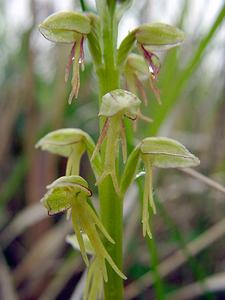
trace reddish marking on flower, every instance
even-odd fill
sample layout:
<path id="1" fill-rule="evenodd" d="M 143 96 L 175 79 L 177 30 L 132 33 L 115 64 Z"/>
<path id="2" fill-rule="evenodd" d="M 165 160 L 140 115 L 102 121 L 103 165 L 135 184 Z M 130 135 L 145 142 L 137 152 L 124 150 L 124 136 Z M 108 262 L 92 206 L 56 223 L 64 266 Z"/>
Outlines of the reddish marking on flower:
<path id="1" fill-rule="evenodd" d="M 65 71 L 65 82 L 67 82 L 69 77 L 69 75 L 73 61 L 75 52 L 76 42 L 74 42 L 73 46 L 70 53 L 69 58 Z"/>
<path id="2" fill-rule="evenodd" d="M 79 62 L 81 65 L 81 69 L 83 72 L 84 68 L 84 45 L 83 47 L 84 41 L 84 37 L 81 38 L 80 47 L 80 57 Z"/>
<path id="3" fill-rule="evenodd" d="M 142 44 L 141 46 L 141 50 L 143 51 L 144 57 L 147 62 L 149 66 L 149 70 L 151 75 L 150 78 L 150 85 L 153 92 L 159 104 L 161 104 L 160 94 L 160 90 L 157 88 L 156 83 L 157 82 L 159 73 L 161 68 L 160 61 L 157 55 L 156 55 L 150 51 L 148 51 Z"/>
<path id="4" fill-rule="evenodd" d="M 92 161 L 96 156 L 99 151 L 102 144 L 107 134 L 108 128 L 109 128 L 110 120 L 108 117 L 107 119 L 106 119 L 104 124 L 100 135 L 95 148 L 91 158 Z"/>
<path id="5" fill-rule="evenodd" d="M 157 56 L 153 53 L 147 50 L 146 49 L 142 44 L 141 47 L 142 51 L 143 49 L 144 56 L 149 65 L 149 69 L 154 79 L 157 80 L 159 72 L 160 72 L 160 66 L 161 68 L 160 62 L 158 56 Z M 157 64 L 153 61 L 156 60 Z"/>
<path id="6" fill-rule="evenodd" d="M 65 81 L 67 82 L 71 68 L 72 64 L 73 66 L 73 74 L 71 83 L 72 85 L 72 90 L 70 94 L 68 102 L 71 104 L 74 97 L 77 98 L 78 96 L 80 85 L 80 64 L 83 72 L 84 68 L 84 51 L 83 49 L 84 37 L 81 37 L 79 41 L 75 41 L 71 50 L 68 63 L 66 67 L 65 76 Z"/>

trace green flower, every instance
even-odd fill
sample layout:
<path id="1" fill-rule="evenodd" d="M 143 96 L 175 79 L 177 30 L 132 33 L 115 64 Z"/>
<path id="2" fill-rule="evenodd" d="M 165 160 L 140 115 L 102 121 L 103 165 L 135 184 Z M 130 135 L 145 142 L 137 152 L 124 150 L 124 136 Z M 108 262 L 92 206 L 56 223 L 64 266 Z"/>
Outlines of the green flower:
<path id="1" fill-rule="evenodd" d="M 60 129 L 49 133 L 45 136 L 36 144 L 36 148 L 40 147 L 41 149 L 49 152 L 55 154 L 68 158 L 66 170 L 66 175 L 79 175 L 80 163 L 81 157 L 86 150 L 90 158 L 93 153 L 95 146 L 94 142 L 89 135 L 85 132 L 79 129 L 71 128 L 67 128 L 65 129 Z M 101 164 L 100 157 L 96 155 L 96 159 L 93 162 L 93 169 L 96 175 L 101 173 Z"/>
<path id="2" fill-rule="evenodd" d="M 192 154 L 180 143 L 175 140 L 169 138 L 163 137 L 149 137 L 142 140 L 131 153 L 128 158 L 121 180 L 120 188 L 123 195 L 127 190 L 129 186 L 134 179 L 141 159 L 144 164 L 145 173 L 144 194 L 142 212 L 143 235 L 145 236 L 147 232 L 149 237 L 151 237 L 151 233 L 149 225 L 149 208 L 156 214 L 156 209 L 152 193 L 153 187 L 152 188 L 153 167 L 164 168 L 179 168 L 192 167 L 197 166 L 200 162 L 198 158 Z"/>
<path id="3" fill-rule="evenodd" d="M 155 23 L 151 24 L 145 24 L 138 27 L 135 33 L 135 36 L 138 43 L 138 48 L 142 54 L 147 63 L 149 67 L 150 75 L 150 82 L 152 90 L 156 97 L 159 103 L 161 103 L 160 96 L 160 92 L 156 85 L 161 66 L 160 61 L 158 57 L 154 52 L 160 51 L 164 51 L 173 47 L 180 45 L 184 40 L 184 33 L 176 27 L 169 25 L 161 23 Z"/>
<path id="4" fill-rule="evenodd" d="M 160 92 L 156 84 L 158 79 L 159 74 L 161 65 L 158 56 L 154 53 L 160 51 L 164 51 L 173 47 L 179 46 L 184 40 L 184 33 L 176 27 L 169 25 L 161 23 L 155 23 L 151 24 L 145 24 L 140 26 L 129 33 L 121 43 L 118 50 L 118 64 L 122 67 L 126 63 L 130 64 L 128 54 L 133 48 L 136 43 L 137 47 L 142 55 L 147 64 L 150 76 L 150 85 L 153 92 L 155 96 L 159 103 L 161 103 L 160 96 Z M 135 69 L 137 66 L 137 71 L 139 72 L 142 62 L 136 56 Z M 140 83 L 138 80 L 139 89 L 140 91 Z M 141 86 L 141 90 L 143 94 L 143 89 Z"/>
<path id="5" fill-rule="evenodd" d="M 91 29 L 90 21 L 88 16 L 80 13 L 68 11 L 64 11 L 58 13 L 52 14 L 39 25 L 39 29 L 45 38 L 53 42 L 60 43 L 69 43 L 73 44 L 66 69 L 65 76 L 65 81 L 69 80 L 68 79 L 71 67 L 73 64 L 73 74 L 71 83 L 72 85 L 72 90 L 70 94 L 68 102 L 71 103 L 74 97 L 77 99 L 80 85 L 80 77 L 79 73 L 80 65 L 84 68 L 84 54 L 83 45 L 85 36 L 90 33 Z"/>
<path id="6" fill-rule="evenodd" d="M 66 210 L 71 209 L 71 214 L 73 226 L 82 256 L 87 266 L 89 265 L 85 243 L 83 236 L 83 232 L 86 234 L 90 242 L 92 248 L 98 261 L 99 267 L 105 281 L 107 281 L 107 271 L 105 261 L 107 261 L 117 274 L 123 278 L 127 278 L 123 274 L 117 267 L 112 259 L 106 250 L 100 237 L 100 233 L 110 242 L 114 244 L 114 242 L 105 229 L 95 212 L 88 202 L 88 198 L 92 194 L 88 186 L 88 184 L 81 176 L 64 176 L 59 178 L 47 187 L 48 191 L 41 200 L 42 204 L 47 208 L 49 214 L 53 215 Z"/>
<path id="7" fill-rule="evenodd" d="M 140 114 L 139 108 L 141 101 L 137 97 L 137 96 L 125 90 L 119 89 L 112 91 L 103 96 L 99 114 L 100 117 L 106 118 L 104 125 L 92 157 L 94 159 L 99 150 L 106 136 L 108 137 L 107 140 L 105 158 L 104 165 L 103 167 L 104 171 L 97 181 L 98 185 L 106 176 L 110 175 L 111 177 L 116 191 L 119 193 L 119 187 L 116 174 L 116 163 L 117 149 L 119 138 L 121 138 L 122 150 L 123 158 L 125 163 L 127 154 L 126 143 L 126 139 L 125 130 L 123 122 L 124 116 L 134 121 Z"/>
<path id="8" fill-rule="evenodd" d="M 152 138 L 147 138 L 142 141 L 139 146 L 141 158 L 144 163 L 145 171 L 146 175 L 145 176 L 144 195 L 143 204 L 142 220 L 143 226 L 143 233 L 144 237 L 147 233 L 150 237 L 151 235 L 149 224 L 149 209 L 150 207 L 155 215 L 156 209 L 153 198 L 152 189 L 152 171 L 153 167 L 164 168 L 179 168 L 192 167 L 197 165 L 200 163 L 199 159 L 192 154 L 180 143 L 174 140 L 169 138 L 159 137 L 150 137 Z"/>

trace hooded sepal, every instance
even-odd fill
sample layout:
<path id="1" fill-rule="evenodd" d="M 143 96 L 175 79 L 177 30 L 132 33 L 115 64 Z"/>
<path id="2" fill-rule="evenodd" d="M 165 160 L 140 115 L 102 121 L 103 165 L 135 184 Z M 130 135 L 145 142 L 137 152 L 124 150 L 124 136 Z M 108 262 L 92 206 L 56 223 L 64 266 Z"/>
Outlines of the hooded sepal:
<path id="1" fill-rule="evenodd" d="M 46 135 L 37 143 L 35 147 L 49 152 L 55 154 L 68 158 L 66 171 L 66 175 L 79 175 L 80 162 L 82 155 L 86 150 L 90 159 L 95 148 L 95 145 L 91 137 L 85 132 L 79 129 L 73 128 L 66 128 L 64 129 L 59 129 L 51 132 Z M 99 155 L 96 155 L 94 160 L 92 162 L 92 167 L 94 172 L 97 177 L 101 172 L 101 160 Z"/>

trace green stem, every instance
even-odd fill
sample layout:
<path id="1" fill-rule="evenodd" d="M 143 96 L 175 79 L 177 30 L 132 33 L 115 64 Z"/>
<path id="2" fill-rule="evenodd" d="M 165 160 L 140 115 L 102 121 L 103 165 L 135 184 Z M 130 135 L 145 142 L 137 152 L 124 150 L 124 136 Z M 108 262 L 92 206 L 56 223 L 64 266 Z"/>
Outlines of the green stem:
<path id="1" fill-rule="evenodd" d="M 100 214 L 103 223 L 106 229 L 115 242 L 115 245 L 114 245 L 105 240 L 105 246 L 109 254 L 117 266 L 122 270 L 122 245 L 123 223 L 123 207 L 122 200 L 115 190 L 110 176 L 107 176 L 99 185 Z M 97 72 L 99 79 L 99 90 L 100 104 L 103 95 L 112 90 L 119 88 L 119 72 L 115 62 L 116 52 L 116 47 L 115 43 L 117 34 L 114 24 L 114 18 L 109 12 L 103 17 L 102 24 L 103 50 L 104 66 L 98 69 Z M 123 281 L 107 263 L 108 282 L 104 284 L 104 294 L 105 300 L 123 300 Z M 105 142 L 102 149 L 102 156 L 104 156 L 105 150 Z M 103 126 L 101 122 L 100 127 Z"/>
<path id="2" fill-rule="evenodd" d="M 147 237 L 147 244 L 151 258 L 151 263 L 155 285 L 154 289 L 155 293 L 155 298 L 158 300 L 163 300 L 165 299 L 164 294 L 164 289 L 162 280 L 159 273 L 158 266 L 159 262 L 156 244 L 154 240 L 154 237 L 151 238 Z"/>
<path id="3" fill-rule="evenodd" d="M 80 3 L 82 11 L 86 11 L 86 6 L 84 0 L 80 0 Z"/>

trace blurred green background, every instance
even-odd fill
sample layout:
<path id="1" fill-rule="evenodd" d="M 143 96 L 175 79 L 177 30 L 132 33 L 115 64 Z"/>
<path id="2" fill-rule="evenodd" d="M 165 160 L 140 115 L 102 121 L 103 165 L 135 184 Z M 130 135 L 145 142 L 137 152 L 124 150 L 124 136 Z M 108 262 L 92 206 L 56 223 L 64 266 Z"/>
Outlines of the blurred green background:
<path id="1" fill-rule="evenodd" d="M 139 205 L 140 198 L 135 184 L 127 194 L 124 212 L 124 271 L 128 278 L 125 291 L 126 299 L 225 299 L 225 187 L 225 93 L 225 1 L 163 0 L 135 1 L 130 10 L 125 13 L 120 25 L 119 43 L 126 34 L 140 23 L 159 21 L 178 26 L 186 32 L 186 40 L 182 47 L 159 54 L 162 64 L 159 84 L 163 105 L 158 105 L 146 82 L 145 84 L 150 104 L 142 110 L 155 121 L 150 124 L 140 122 L 133 141 L 128 133 L 128 146 L 133 146 L 139 139 L 151 135 L 160 135 L 178 139 L 200 158 L 201 164 L 196 171 L 166 170 L 156 172 L 154 185 L 158 212 L 152 219 L 152 228 L 154 239 L 146 241 L 142 238 Z M 65 160 L 34 149 L 38 139 L 49 131 L 63 127 L 75 127 L 84 129 L 97 141 L 98 135 L 98 97 L 97 82 L 88 50 L 85 48 L 85 70 L 81 75 L 81 87 L 78 100 L 69 106 L 67 102 L 70 84 L 64 84 L 64 73 L 70 46 L 55 45 L 45 40 L 38 31 L 38 24 L 50 14 L 63 9 L 80 9 L 80 1 L 26 0 L 1 0 L 0 5 L 0 299 L 39 299 L 43 300 L 60 299 L 80 299 L 84 281 L 84 265 L 79 255 L 66 244 L 65 237 L 72 229 L 65 216 L 49 217 L 39 202 L 45 191 L 45 186 L 59 176 L 64 174 Z M 94 188 L 94 180 L 87 158 L 83 157 L 81 173 Z M 87 7 L 94 10 L 93 1 L 86 1 Z"/>

